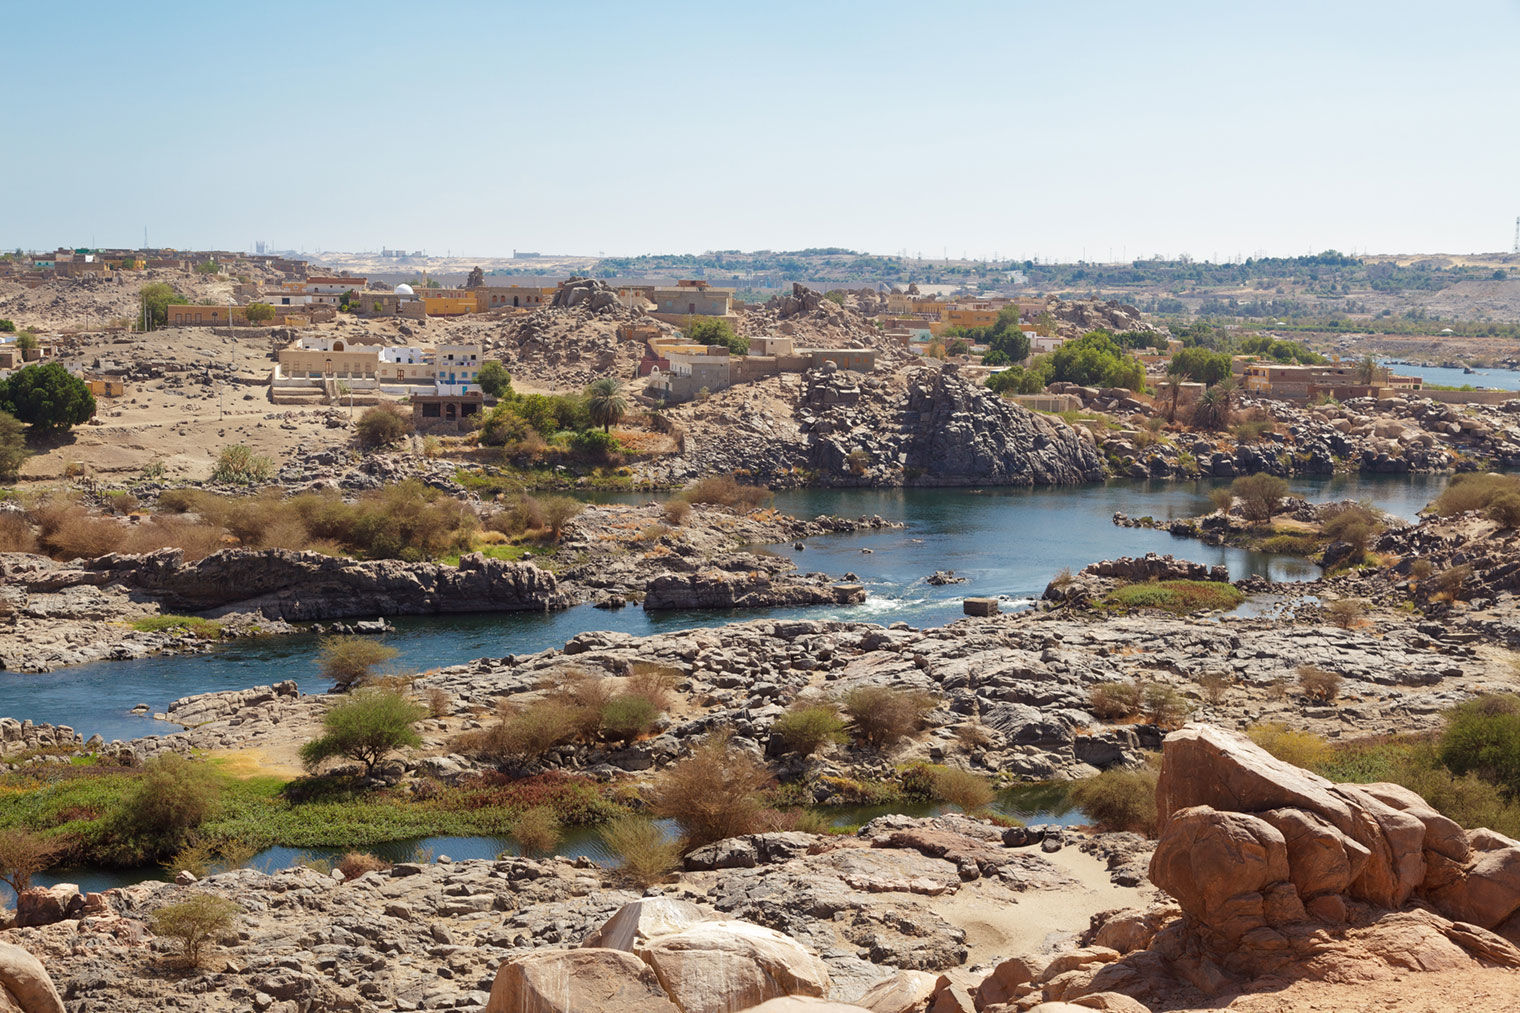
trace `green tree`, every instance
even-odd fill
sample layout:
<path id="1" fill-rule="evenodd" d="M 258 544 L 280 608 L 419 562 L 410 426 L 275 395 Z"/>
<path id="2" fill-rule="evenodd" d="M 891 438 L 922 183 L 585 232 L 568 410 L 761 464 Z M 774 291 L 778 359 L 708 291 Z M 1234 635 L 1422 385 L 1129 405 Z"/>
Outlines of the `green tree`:
<path id="1" fill-rule="evenodd" d="M 1012 366 L 989 376 L 985 384 L 988 388 L 998 393 L 1035 394 L 1045 389 L 1044 379 L 1037 371 L 1027 370 L 1021 366 Z"/>
<path id="2" fill-rule="evenodd" d="M 1197 428 L 1217 432 L 1229 427 L 1233 411 L 1233 389 L 1226 383 L 1220 383 L 1206 389 L 1193 406 L 1192 417 L 1192 425 Z"/>
<path id="3" fill-rule="evenodd" d="M 1370 354 L 1363 357 L 1357 364 L 1356 375 L 1358 383 L 1364 385 L 1372 385 L 1385 379 L 1388 371 L 1379 365 L 1374 357 Z"/>
<path id="4" fill-rule="evenodd" d="M 398 650 L 364 636 L 330 636 L 322 639 L 319 645 L 319 658 L 323 674 L 333 680 L 337 689 L 345 690 L 371 677 L 376 666 L 397 656 Z"/>
<path id="5" fill-rule="evenodd" d="M 749 339 L 737 335 L 729 321 L 719 318 L 700 318 L 692 321 L 686 331 L 686 337 L 693 343 L 714 346 L 725 346 L 734 355 L 744 355 L 748 353 Z"/>
<path id="6" fill-rule="evenodd" d="M 39 342 L 34 333 L 29 330 L 22 330 L 17 336 L 15 342 L 17 349 L 23 352 L 23 358 L 29 359 L 34 357 L 24 354 L 35 351 L 39 348 Z"/>
<path id="7" fill-rule="evenodd" d="M 7 412 L 0 411 L 0 478 L 14 479 L 28 454 L 25 439 L 24 428 L 21 422 Z"/>
<path id="8" fill-rule="evenodd" d="M 275 314 L 273 306 L 267 303 L 256 301 L 249 303 L 245 310 L 246 320 L 251 324 L 260 324 L 272 320 Z"/>
<path id="9" fill-rule="evenodd" d="M 197 274 L 208 275 L 219 273 L 222 268 L 215 259 L 208 259 L 195 265 L 194 269 Z"/>
<path id="10" fill-rule="evenodd" d="M 602 426 L 604 433 L 610 432 L 610 426 L 620 421 L 626 413 L 626 402 L 619 392 L 619 388 L 616 380 L 609 377 L 592 382 L 586 389 L 587 404 L 591 419 L 594 423 Z"/>
<path id="11" fill-rule="evenodd" d="M 421 745 L 421 739 L 413 725 L 427 714 L 427 709 L 394 691 L 378 688 L 360 689 L 348 699 L 333 707 L 323 719 L 324 734 L 304 744 L 300 751 L 303 766 L 314 772 L 326 759 L 339 756 L 363 763 L 366 776 L 392 751 Z"/>
<path id="12" fill-rule="evenodd" d="M 167 306 L 172 305 L 187 305 L 189 300 L 178 294 L 169 284 L 162 282 L 154 282 L 145 286 L 139 291 L 147 317 L 147 330 L 165 326 L 167 322 Z"/>
<path id="13" fill-rule="evenodd" d="M 0 409 L 29 425 L 37 432 L 66 432 L 75 425 L 85 422 L 95 414 L 96 402 L 87 384 L 67 371 L 60 362 L 49 362 L 25 367 L 13 373 L 0 387 Z"/>
<path id="14" fill-rule="evenodd" d="M 1062 343 L 1043 363 L 1048 382 L 1065 381 L 1087 386 L 1127 388 L 1136 392 L 1144 389 L 1144 366 L 1111 339 L 1106 331 L 1093 331 L 1079 338 Z"/>
<path id="15" fill-rule="evenodd" d="M 13 321 L 9 319 L 0 318 L 0 333 L 12 333 L 16 331 L 16 327 Z"/>
<path id="16" fill-rule="evenodd" d="M 121 796 L 113 816 L 107 820 L 123 842 L 122 857 L 130 856 L 140 861 L 172 854 L 180 850 L 200 825 L 219 812 L 222 784 L 210 765 L 173 753 L 166 753 L 147 762 L 142 775 Z"/>
<path id="17" fill-rule="evenodd" d="M 510 375 L 501 362 L 494 360 L 489 360 L 482 363 L 477 375 L 477 381 L 483 392 L 487 395 L 499 399 L 511 396 L 512 392 Z"/>
<path id="18" fill-rule="evenodd" d="M 1282 478 L 1264 473 L 1235 478 L 1231 486 L 1232 497 L 1241 502 L 1241 514 L 1253 522 L 1266 522 L 1277 512 L 1283 499 L 1289 492 L 1288 483 Z"/>
<path id="19" fill-rule="evenodd" d="M 1231 376 L 1231 355 L 1221 352 L 1214 352 L 1202 347 L 1195 346 L 1182 348 L 1173 357 L 1168 366 L 1167 372 L 1169 376 L 1183 377 L 1209 385 L 1215 384 Z"/>
<path id="20" fill-rule="evenodd" d="M 213 938 L 227 933 L 231 929 L 235 917 L 242 909 L 237 903 L 229 899 L 206 893 L 196 893 L 185 901 L 164 906 L 153 913 L 149 920 L 149 928 L 156 935 L 181 941 L 185 963 L 192 966 L 199 964 L 204 945 Z"/>

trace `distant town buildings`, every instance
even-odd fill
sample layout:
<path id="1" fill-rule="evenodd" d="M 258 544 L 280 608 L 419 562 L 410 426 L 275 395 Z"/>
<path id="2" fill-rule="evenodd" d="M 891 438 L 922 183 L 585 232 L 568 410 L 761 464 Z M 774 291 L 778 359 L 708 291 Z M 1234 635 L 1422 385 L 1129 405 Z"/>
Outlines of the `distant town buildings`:
<path id="1" fill-rule="evenodd" d="M 1385 368 L 1375 369 L 1369 383 L 1360 363 L 1339 362 L 1317 365 L 1287 365 L 1271 362 L 1252 362 L 1245 365 L 1241 385 L 1246 392 L 1277 399 L 1305 402 L 1321 397 L 1332 397 L 1338 400 L 1364 396 L 1379 397 L 1422 390 L 1423 382 L 1420 378 L 1393 374 Z"/>
<path id="2" fill-rule="evenodd" d="M 638 368 L 638 376 L 648 377 L 645 394 L 672 404 L 691 400 L 703 392 L 711 393 L 735 385 L 782 373 L 801 373 L 831 362 L 839 368 L 868 373 L 876 367 L 875 349 L 843 348 L 836 349 L 796 348 L 790 336 L 752 337 L 747 355 L 732 355 L 727 347 L 693 344 L 681 337 L 652 338 L 646 344 L 645 355 Z"/>

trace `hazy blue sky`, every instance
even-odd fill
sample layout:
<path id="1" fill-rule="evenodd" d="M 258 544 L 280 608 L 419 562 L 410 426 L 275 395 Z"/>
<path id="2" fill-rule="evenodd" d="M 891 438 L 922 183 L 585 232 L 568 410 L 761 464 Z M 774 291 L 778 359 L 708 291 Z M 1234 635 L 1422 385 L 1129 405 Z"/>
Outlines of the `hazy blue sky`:
<path id="1" fill-rule="evenodd" d="M 1520 4 L 1513 0 L 1303 0 L 1180 2 L 658 2 L 191 2 L 7 4 L 0 60 L 12 87 L 0 111 L 0 246 L 140 245 L 146 224 L 152 245 L 247 248 L 256 238 L 307 251 L 400 248 L 478 255 L 531 251 L 619 254 L 836 245 L 871 251 L 1070 259 L 1189 253 L 1197 259 L 1324 249 L 1464 252 L 1509 249 L 1520 204 Z"/>

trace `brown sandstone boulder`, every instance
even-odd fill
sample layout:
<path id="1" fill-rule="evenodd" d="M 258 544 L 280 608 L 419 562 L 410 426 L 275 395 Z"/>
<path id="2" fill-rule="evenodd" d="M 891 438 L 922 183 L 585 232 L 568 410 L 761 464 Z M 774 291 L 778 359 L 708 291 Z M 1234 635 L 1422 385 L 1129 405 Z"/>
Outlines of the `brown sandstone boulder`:
<path id="1" fill-rule="evenodd" d="M 540 950 L 514 958 L 500 967 L 493 983 L 486 1013 L 682 1013 L 663 990 L 653 970 L 631 953 L 610 949 L 583 948 Z"/>
<path id="2" fill-rule="evenodd" d="M 1520 911 L 1520 847 L 1481 852 L 1466 874 L 1454 882 L 1431 892 L 1431 898 L 1442 911 L 1458 921 L 1466 921 L 1487 929 L 1499 926 Z"/>
<path id="3" fill-rule="evenodd" d="M 1259 817 L 1279 831 L 1285 839 L 1291 878 L 1300 896 L 1305 899 L 1324 894 L 1343 894 L 1359 876 L 1369 857 L 1368 850 L 1336 829 L 1318 816 L 1298 809 L 1278 809 L 1260 813 Z"/>
<path id="4" fill-rule="evenodd" d="M 49 925 L 77 915 L 84 909 L 84 899 L 76 884 L 61 883 L 50 887 L 31 887 L 18 894 L 14 926 L 21 927 Z"/>
<path id="5" fill-rule="evenodd" d="M 64 1013 L 64 1006 L 43 964 L 26 949 L 6 943 L 0 943 L 0 1010 L 16 1010 L 22 1013 Z"/>
<path id="6" fill-rule="evenodd" d="M 936 992 L 949 983 L 947 977 L 929 972 L 908 970 L 901 971 L 870 989 L 856 1001 L 855 1005 L 866 1008 L 874 1013 L 919 1013 L 925 1009 Z"/>
<path id="7" fill-rule="evenodd" d="M 703 920 L 705 916 L 702 910 L 690 902 L 668 897 L 646 897 L 629 903 L 617 911 L 614 916 L 582 941 L 582 947 L 616 949 L 632 952 L 653 937 L 684 930 Z"/>
<path id="8" fill-rule="evenodd" d="M 837 1002 L 821 998 L 802 996 L 787 996 L 772 999 L 743 1011 L 740 1013 L 864 1013 L 864 1008 L 860 1005 Z"/>
<path id="9" fill-rule="evenodd" d="M 1368 851 L 1368 859 L 1349 890 L 1353 896 L 1385 908 L 1400 907 L 1425 878 L 1424 848 L 1425 824 L 1414 816 L 1394 808 L 1358 786 L 1339 785 L 1273 757 L 1239 733 L 1199 724 L 1190 724 L 1166 737 L 1163 766 L 1157 789 L 1158 808 L 1163 821 L 1177 810 L 1202 805 L 1225 811 L 1256 813 L 1279 809 L 1298 809 L 1314 814 Z"/>
<path id="10" fill-rule="evenodd" d="M 826 996 L 830 980 L 824 962 L 797 942 L 771 929 L 741 921 L 718 920 L 702 922 L 680 932 L 653 937 L 637 954 L 653 969 L 663 989 L 685 1013 L 727 1013 L 757 1005 L 770 999 L 791 995 Z"/>
<path id="11" fill-rule="evenodd" d="M 1240 940 L 1244 934 L 1267 923 L 1266 896 L 1269 888 L 1289 881 L 1287 845 L 1282 834 L 1263 819 L 1239 812 L 1220 812 L 1203 805 L 1174 811 L 1166 822 L 1150 865 L 1150 880 L 1177 900 L 1185 913 L 1232 942 Z"/>

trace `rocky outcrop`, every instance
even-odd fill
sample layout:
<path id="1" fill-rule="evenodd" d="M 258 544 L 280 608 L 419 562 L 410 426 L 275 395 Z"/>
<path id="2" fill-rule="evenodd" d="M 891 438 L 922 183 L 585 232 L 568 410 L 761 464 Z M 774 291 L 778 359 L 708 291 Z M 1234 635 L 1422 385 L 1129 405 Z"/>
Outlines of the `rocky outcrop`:
<path id="1" fill-rule="evenodd" d="M 1015 405 L 958 373 L 955 366 L 918 366 L 887 376 L 832 369 L 828 364 L 805 375 L 800 384 L 789 377 L 733 388 L 681 410 L 679 418 L 688 435 L 684 459 L 653 465 L 668 470 L 684 463 L 697 473 L 725 473 L 744 468 L 769 485 L 877 486 L 1052 485 L 1097 481 L 1105 475 L 1103 460 L 1086 432 Z"/>
<path id="2" fill-rule="evenodd" d="M 64 1013 L 64 1006 L 43 964 L 34 956 L 23 948 L 7 943 L 0 943 L 0 1011 L 19 1013 Z"/>
<path id="3" fill-rule="evenodd" d="M 219 610 L 254 611 L 289 621 L 340 619 L 371 616 L 514 611 L 548 611 L 568 607 L 573 601 L 558 589 L 554 575 L 530 564 L 492 559 L 477 553 L 462 557 L 457 567 L 433 563 L 407 563 L 395 560 L 362 561 L 283 549 L 228 549 L 187 564 L 178 550 L 166 550 L 142 556 L 105 555 L 89 564 L 91 570 L 104 574 L 106 579 L 154 596 L 173 610 L 205 612 Z"/>
<path id="4" fill-rule="evenodd" d="M 865 600 L 866 593 L 860 584 L 831 584 L 820 574 L 821 580 L 783 579 L 773 580 L 769 574 L 756 571 L 738 572 L 711 569 L 693 573 L 667 573 L 651 579 L 646 586 L 643 607 L 648 610 L 726 609 L 833 604 L 857 604 Z"/>
<path id="5" fill-rule="evenodd" d="M 1049 967 L 1018 995 L 1057 1000 L 1113 989 L 1150 1002 L 1193 1005 L 1180 997 L 1187 991 L 1207 997 L 1247 990 L 1259 979 L 1394 977 L 1412 970 L 1455 970 L 1520 965 L 1520 844 L 1487 830 L 1465 831 L 1405 788 L 1384 784 L 1336 784 L 1275 758 L 1239 734 L 1195 723 L 1167 737 L 1156 795 L 1161 827 L 1149 878 L 1178 903 L 1182 914 L 1149 936 L 1153 921 L 1129 918 L 1124 930 L 1108 936 L 1138 950 L 1119 960 L 1101 961 L 1072 954 L 1062 968 Z"/>

